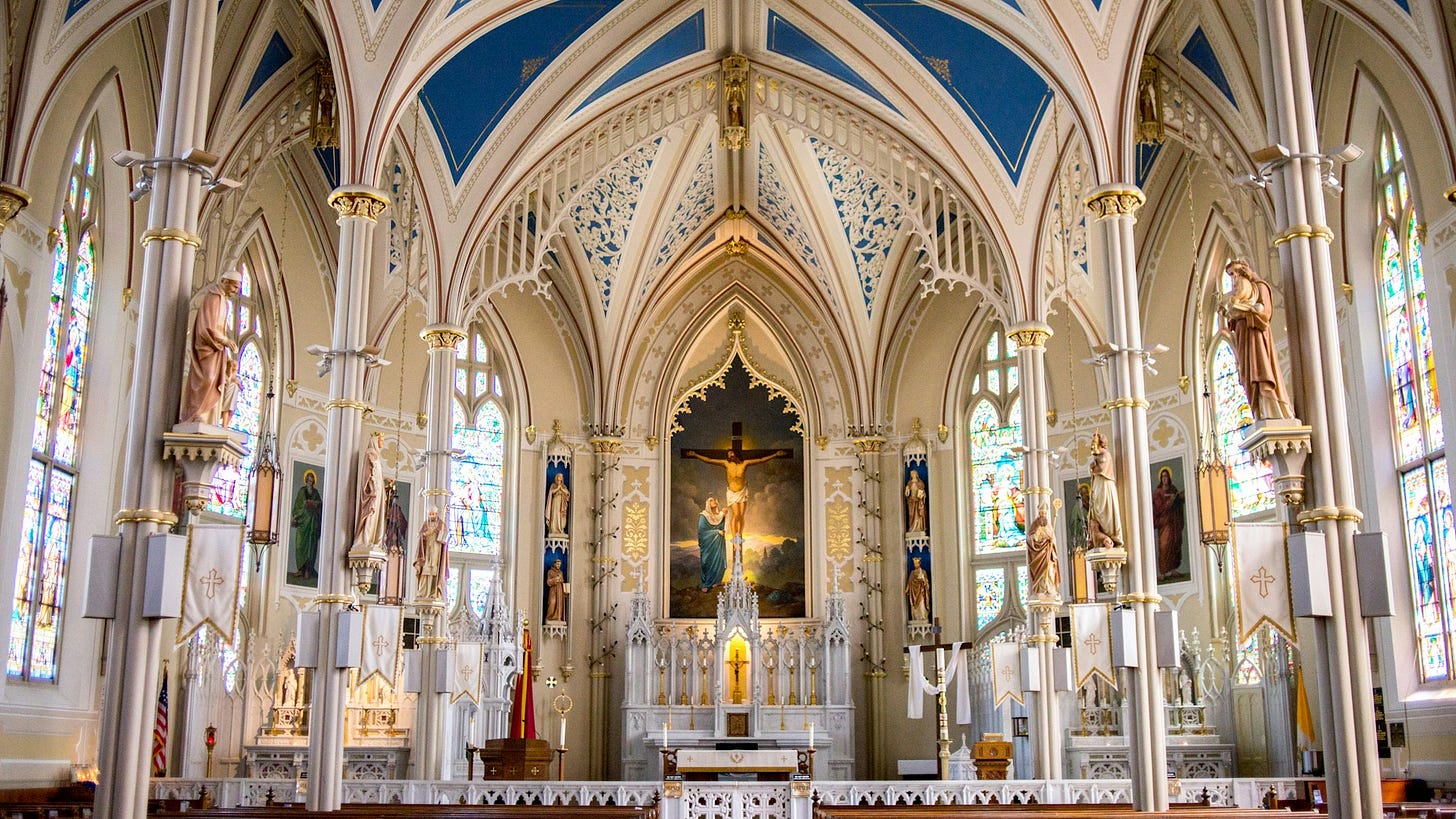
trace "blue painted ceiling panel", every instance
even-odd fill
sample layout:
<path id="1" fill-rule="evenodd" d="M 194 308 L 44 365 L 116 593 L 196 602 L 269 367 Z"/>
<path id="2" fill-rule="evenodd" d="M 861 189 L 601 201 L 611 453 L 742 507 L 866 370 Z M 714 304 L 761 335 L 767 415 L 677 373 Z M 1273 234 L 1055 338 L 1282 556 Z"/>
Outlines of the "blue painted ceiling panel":
<path id="1" fill-rule="evenodd" d="M 767 50 L 815 68 L 867 94 L 898 113 L 897 109 L 868 82 L 836 55 L 770 9 L 768 16 Z"/>
<path id="2" fill-rule="evenodd" d="M 329 184 L 331 190 L 338 187 L 340 183 L 340 159 L 339 150 L 333 147 L 313 148 L 314 154 Z"/>
<path id="3" fill-rule="evenodd" d="M 64 19 L 68 20 L 90 2 L 90 0 L 67 0 L 66 10 Z"/>
<path id="4" fill-rule="evenodd" d="M 899 41 L 952 95 L 984 135 L 1014 183 L 1018 183 L 1034 135 L 1052 100 L 1052 91 L 1041 75 L 1011 49 L 970 23 L 914 0 L 852 0 L 854 4 Z"/>
<path id="5" fill-rule="evenodd" d="M 620 0 L 559 0 L 501 24 L 474 40 L 431 76 L 420 91 L 420 100 L 442 144 L 453 178 L 458 181 L 491 132 L 539 73 L 578 37 L 619 4 Z"/>
<path id="6" fill-rule="evenodd" d="M 1393 0 L 1398 5 L 1408 14 L 1410 13 L 1410 8 L 1408 0 Z"/>
<path id="7" fill-rule="evenodd" d="M 1225 96 L 1236 109 L 1237 105 L 1231 86 L 1210 41 L 1201 26 L 1196 28 L 1181 52 L 1182 56 L 1202 72 Z"/>
<path id="8" fill-rule="evenodd" d="M 705 12 L 700 10 L 695 14 L 679 24 L 630 60 L 600 85 L 575 111 L 579 111 L 609 93 L 655 70 L 706 48 L 705 29 Z"/>
<path id="9" fill-rule="evenodd" d="M 242 105 L 246 104 L 258 89 L 279 70 L 291 60 L 293 55 L 279 33 L 275 31 L 264 50 L 256 69 L 245 92 Z"/>
<path id="10" fill-rule="evenodd" d="M 1136 144 L 1136 166 L 1135 171 L 1136 183 L 1139 188 L 1144 188 L 1150 176 L 1152 168 L 1164 146 L 1162 142 L 1148 144 L 1142 143 Z"/>

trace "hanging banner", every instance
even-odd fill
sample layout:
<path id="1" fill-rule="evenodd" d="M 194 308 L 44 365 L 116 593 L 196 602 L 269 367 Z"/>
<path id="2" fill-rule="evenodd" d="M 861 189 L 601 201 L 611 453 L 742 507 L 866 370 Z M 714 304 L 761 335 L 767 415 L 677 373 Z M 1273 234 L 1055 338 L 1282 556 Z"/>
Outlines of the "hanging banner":
<path id="1" fill-rule="evenodd" d="M 179 620 L 176 643 L 183 643 L 204 627 L 212 628 L 227 646 L 233 646 L 238 607 L 244 530 L 242 524 L 191 524 L 188 531 L 182 598 L 182 616 Z"/>
<path id="2" fill-rule="evenodd" d="M 1236 579 L 1235 592 L 1239 617 L 1239 644 L 1244 642 L 1265 622 L 1292 642 L 1297 642 L 1290 600 L 1289 573 L 1285 539 L 1285 526 L 1281 523 L 1236 523 L 1231 524 L 1231 544 L 1232 564 Z"/>
<path id="3" fill-rule="evenodd" d="M 1099 603 L 1071 605 L 1073 654 L 1076 687 L 1080 689 L 1094 674 L 1102 677 L 1110 684 L 1117 685 L 1111 662 L 1110 639 L 1110 610 L 1107 604 Z"/>
<path id="4" fill-rule="evenodd" d="M 1011 641 L 1002 641 L 991 644 L 991 664 L 993 680 L 993 702 L 998 708 L 1008 697 L 1019 704 L 1025 704 L 1023 693 L 1024 687 L 1022 679 L 1019 642 Z"/>
<path id="5" fill-rule="evenodd" d="M 455 646 L 455 658 L 451 688 L 451 703 L 456 702 L 463 698 L 479 705 L 479 696 L 481 669 L 484 653 L 482 643 L 460 643 Z"/>
<path id="6" fill-rule="evenodd" d="M 384 681 L 392 687 L 400 649 L 401 607 L 374 605 L 367 607 L 365 613 L 359 683 L 364 683 L 375 674 L 379 674 Z"/>

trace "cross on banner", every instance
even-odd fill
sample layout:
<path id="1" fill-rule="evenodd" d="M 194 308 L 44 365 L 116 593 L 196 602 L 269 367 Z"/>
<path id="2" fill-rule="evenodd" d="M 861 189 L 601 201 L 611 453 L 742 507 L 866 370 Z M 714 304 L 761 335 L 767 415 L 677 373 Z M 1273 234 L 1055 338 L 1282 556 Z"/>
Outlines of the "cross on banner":
<path id="1" fill-rule="evenodd" d="M 1016 670 L 1009 665 L 1004 665 L 1000 672 L 1004 680 L 1009 683 L 1016 674 Z"/>
<path id="2" fill-rule="evenodd" d="M 1089 653 L 1095 655 L 1100 645 L 1101 641 L 1096 634 L 1089 634 L 1083 642 L 1088 648 Z"/>
<path id="3" fill-rule="evenodd" d="M 1269 594 L 1269 586 L 1276 582 L 1277 578 L 1269 572 L 1267 567 L 1261 565 L 1258 572 L 1250 577 L 1250 582 L 1259 586 L 1259 593 L 1261 597 L 1267 598 Z"/>
<path id="4" fill-rule="evenodd" d="M 226 582 L 215 567 L 208 574 L 198 578 L 198 582 L 206 588 L 206 597 L 210 600 L 215 598 L 219 586 Z"/>
<path id="5" fill-rule="evenodd" d="M 377 657 L 382 657 L 385 651 L 388 646 L 388 642 L 382 634 L 375 637 L 372 643 Z"/>

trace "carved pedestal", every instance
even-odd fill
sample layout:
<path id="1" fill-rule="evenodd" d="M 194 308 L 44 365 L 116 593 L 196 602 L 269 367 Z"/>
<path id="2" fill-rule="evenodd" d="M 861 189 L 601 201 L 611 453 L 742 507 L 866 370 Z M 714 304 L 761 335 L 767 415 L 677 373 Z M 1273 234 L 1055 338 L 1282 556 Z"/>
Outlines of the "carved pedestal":
<path id="1" fill-rule="evenodd" d="M 975 743 L 972 750 L 978 778 L 984 780 L 1004 780 L 1008 778 L 1008 770 L 1012 761 L 1012 743 L 1004 740 L 1000 733 L 988 733 L 983 735 L 983 739 Z"/>

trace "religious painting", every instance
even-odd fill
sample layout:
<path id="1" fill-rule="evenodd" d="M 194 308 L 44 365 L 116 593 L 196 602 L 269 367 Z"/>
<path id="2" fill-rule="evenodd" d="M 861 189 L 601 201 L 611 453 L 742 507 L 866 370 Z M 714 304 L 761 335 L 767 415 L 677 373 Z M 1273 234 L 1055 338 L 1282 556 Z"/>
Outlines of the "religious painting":
<path id="1" fill-rule="evenodd" d="M 716 617 L 718 593 L 731 577 L 736 541 L 740 537 L 744 576 L 758 594 L 761 617 L 803 617 L 806 613 L 805 505 L 805 450 L 796 412 L 787 400 L 750 375 L 737 358 L 718 381 L 708 383 L 700 394 L 689 399 L 675 419 L 678 428 L 671 439 L 669 523 L 668 612 L 670 617 L 707 618 Z"/>
<path id="2" fill-rule="evenodd" d="M 1165 584 L 1188 581 L 1192 578 L 1188 542 L 1188 524 L 1183 461 L 1181 457 L 1153 463 L 1150 469 L 1152 484 L 1152 509 L 1156 546 L 1158 583 Z"/>
<path id="3" fill-rule="evenodd" d="M 286 573 L 287 584 L 318 589 L 318 558 L 322 527 L 323 500 L 320 487 L 324 473 L 324 467 L 295 460 L 293 464 L 290 500 L 288 508 L 287 524 L 289 528 Z"/>
<path id="4" fill-rule="evenodd" d="M 569 553 L 565 546 L 549 546 L 544 550 L 543 571 L 543 620 L 548 623 L 566 622 L 567 617 L 567 603 L 570 592 Z"/>
<path id="5" fill-rule="evenodd" d="M 1090 477 L 1085 476 L 1064 481 L 1061 513 L 1065 522 L 1065 552 L 1069 559 L 1072 552 L 1085 547 L 1087 536 L 1087 517 L 1090 504 Z"/>

